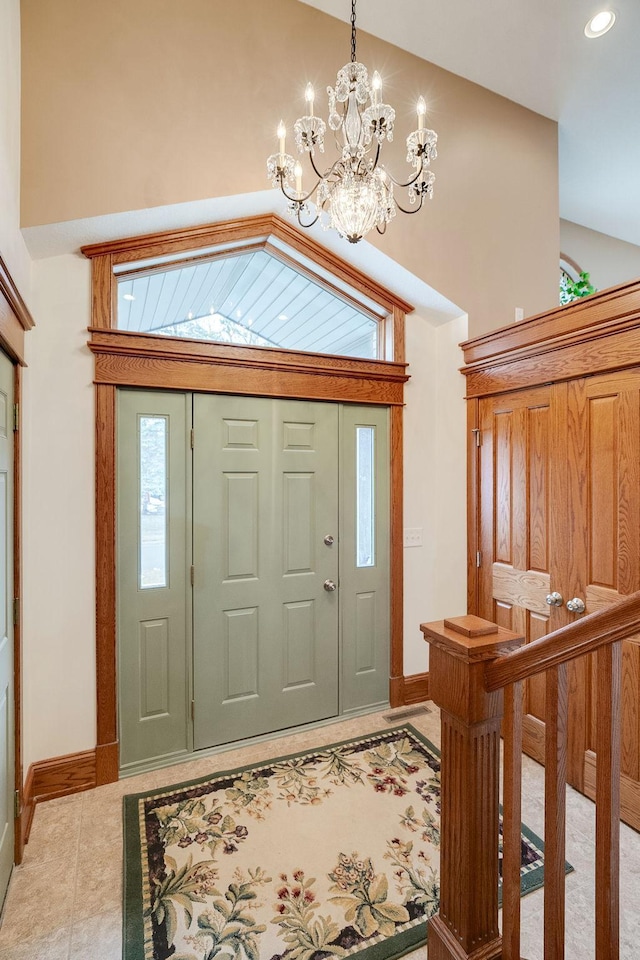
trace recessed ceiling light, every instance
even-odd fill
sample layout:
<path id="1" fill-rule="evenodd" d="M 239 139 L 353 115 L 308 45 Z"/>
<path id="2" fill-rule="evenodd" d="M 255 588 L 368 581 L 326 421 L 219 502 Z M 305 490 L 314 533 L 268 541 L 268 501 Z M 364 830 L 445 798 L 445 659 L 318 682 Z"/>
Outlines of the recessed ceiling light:
<path id="1" fill-rule="evenodd" d="M 125 293 L 122 298 L 128 301 L 132 301 L 136 300 L 134 295 L 129 293 Z"/>
<path id="2" fill-rule="evenodd" d="M 278 320 L 282 321 L 286 321 L 288 319 L 287 315 L 283 313 L 283 314 L 278 315 Z"/>
<path id="3" fill-rule="evenodd" d="M 585 28 L 584 33 L 589 38 L 596 38 L 601 36 L 608 32 L 614 24 L 616 19 L 615 13 L 609 10 L 605 10 L 598 13 L 590 19 Z"/>

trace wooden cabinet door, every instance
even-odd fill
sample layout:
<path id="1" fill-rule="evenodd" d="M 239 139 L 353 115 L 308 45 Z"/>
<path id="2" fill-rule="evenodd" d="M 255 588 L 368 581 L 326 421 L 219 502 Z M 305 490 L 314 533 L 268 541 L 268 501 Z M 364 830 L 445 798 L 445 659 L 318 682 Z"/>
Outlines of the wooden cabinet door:
<path id="1" fill-rule="evenodd" d="M 640 589 L 640 371 L 628 371 L 576 381 L 567 385 L 567 418 L 570 448 L 575 459 L 569 470 L 569 496 L 573 506 L 572 544 L 576 567 L 582 570 L 577 596 L 585 602 L 587 613 L 592 613 Z M 622 818 L 640 830 L 640 635 L 623 642 L 622 689 L 622 769 L 621 792 Z M 584 727 L 580 730 L 584 792 L 594 798 L 596 765 L 595 742 L 597 718 L 595 691 L 595 661 L 595 656 L 582 665 L 585 707 Z"/>

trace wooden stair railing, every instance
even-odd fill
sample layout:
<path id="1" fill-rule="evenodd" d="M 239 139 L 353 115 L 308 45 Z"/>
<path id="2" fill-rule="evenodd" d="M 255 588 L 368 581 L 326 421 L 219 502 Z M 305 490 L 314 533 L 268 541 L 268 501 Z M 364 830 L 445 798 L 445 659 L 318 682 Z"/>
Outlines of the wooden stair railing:
<path id="1" fill-rule="evenodd" d="M 640 592 L 632 596 L 525 646 L 523 637 L 471 615 L 420 625 L 425 638 L 430 644 L 430 686 L 432 699 L 441 708 L 442 724 L 441 868 L 439 913 L 429 921 L 428 944 L 429 960 L 520 960 L 521 779 L 523 681 L 540 673 L 546 672 L 544 960 L 564 960 L 565 922 L 565 813 L 568 699 L 567 662 L 589 654 L 597 655 L 597 701 L 596 866 L 598 901 L 595 905 L 595 960 L 619 960 L 620 701 L 622 640 L 640 632 Z M 504 735 L 503 820 L 503 927 L 501 936 L 498 926 L 498 852 L 500 732 Z"/>

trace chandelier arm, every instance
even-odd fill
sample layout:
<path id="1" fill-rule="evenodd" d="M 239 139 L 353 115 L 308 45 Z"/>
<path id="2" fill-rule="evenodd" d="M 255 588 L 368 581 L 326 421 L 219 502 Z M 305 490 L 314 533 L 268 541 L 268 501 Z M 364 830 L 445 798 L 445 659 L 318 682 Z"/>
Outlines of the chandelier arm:
<path id="1" fill-rule="evenodd" d="M 405 214 L 414 214 L 420 211 L 423 205 L 423 194 L 420 194 L 419 203 L 411 209 L 404 208 L 394 197 L 394 202 L 398 210 Z"/>
<path id="2" fill-rule="evenodd" d="M 421 158 L 420 166 L 413 177 L 405 182 L 400 181 L 395 178 L 385 169 L 385 173 L 393 183 L 396 186 L 400 188 L 407 188 L 415 184 L 424 171 L 425 166 L 423 158 Z"/>
<path id="3" fill-rule="evenodd" d="M 321 181 L 321 178 L 308 193 L 304 197 L 293 196 L 289 194 L 285 188 L 284 179 L 281 175 L 280 178 L 280 189 L 284 196 L 291 202 L 303 204 L 312 197 L 312 196 L 316 191 Z"/>
<path id="4" fill-rule="evenodd" d="M 335 173 L 336 169 L 342 162 L 342 157 L 338 158 L 326 172 L 322 173 L 316 166 L 313 154 L 310 151 L 309 156 L 311 165 L 316 175 L 320 181 L 326 180 Z M 315 190 L 319 184 L 316 184 Z"/>
<path id="5" fill-rule="evenodd" d="M 307 222 L 303 222 L 301 215 L 302 209 L 302 205 L 301 203 L 297 205 L 296 214 L 297 219 L 301 227 L 307 229 L 313 226 L 317 222 L 319 218 L 318 212 L 315 217 L 311 220 Z"/>

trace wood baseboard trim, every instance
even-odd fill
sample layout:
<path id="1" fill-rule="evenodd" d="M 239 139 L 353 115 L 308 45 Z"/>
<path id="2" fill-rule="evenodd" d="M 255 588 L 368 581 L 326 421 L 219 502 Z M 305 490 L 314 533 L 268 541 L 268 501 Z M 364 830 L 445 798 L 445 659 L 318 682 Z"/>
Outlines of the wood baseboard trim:
<path id="1" fill-rule="evenodd" d="M 429 673 L 425 672 L 419 674 L 402 677 L 403 685 L 403 705 L 409 705 L 422 702 L 429 699 L 430 690 L 429 677 Z"/>
<path id="2" fill-rule="evenodd" d="M 390 705 L 392 708 L 409 705 L 422 702 L 429 699 L 429 672 L 406 676 L 394 677 L 390 678 Z"/>
<path id="3" fill-rule="evenodd" d="M 22 814 L 27 837 L 31 822 L 35 804 L 91 789 L 96 786 L 96 750 L 86 751 L 36 762 L 29 767 L 23 792 L 23 809 Z"/>

